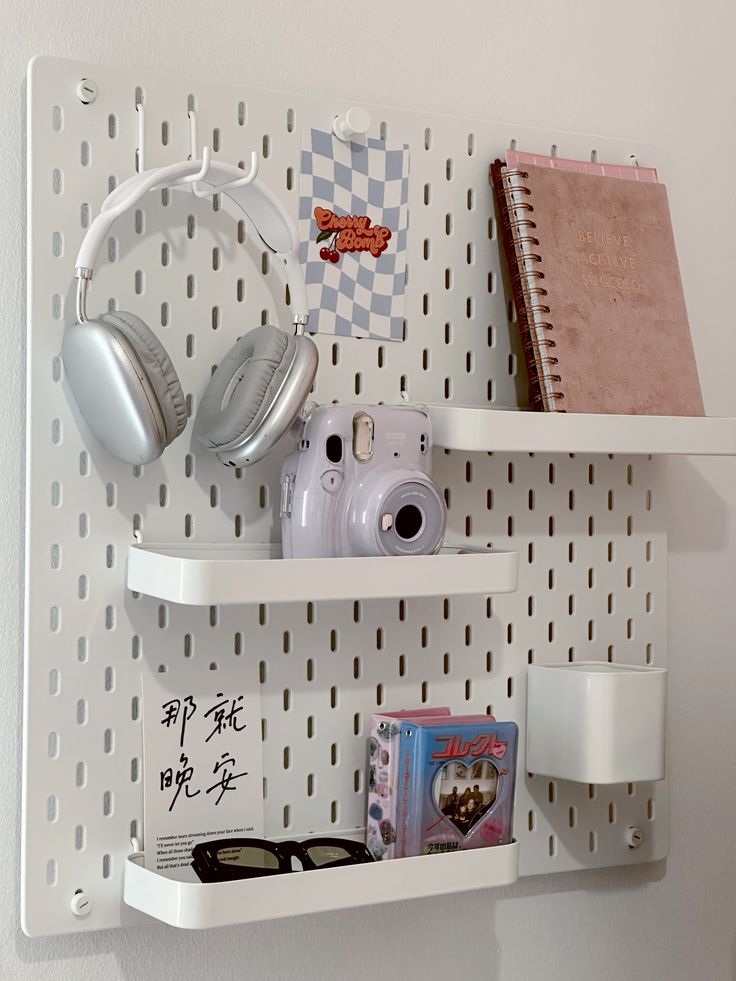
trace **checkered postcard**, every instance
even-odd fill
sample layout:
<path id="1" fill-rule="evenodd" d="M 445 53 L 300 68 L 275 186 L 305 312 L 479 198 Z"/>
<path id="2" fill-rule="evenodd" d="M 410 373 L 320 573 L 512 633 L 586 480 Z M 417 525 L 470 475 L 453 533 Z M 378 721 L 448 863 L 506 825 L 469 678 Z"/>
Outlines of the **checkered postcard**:
<path id="1" fill-rule="evenodd" d="M 300 189 L 300 256 L 306 280 L 310 312 L 309 331 L 396 341 L 403 340 L 403 326 L 408 212 L 409 146 L 389 149 L 383 141 L 371 139 L 358 143 L 345 143 L 327 132 L 307 128 L 302 137 Z"/>

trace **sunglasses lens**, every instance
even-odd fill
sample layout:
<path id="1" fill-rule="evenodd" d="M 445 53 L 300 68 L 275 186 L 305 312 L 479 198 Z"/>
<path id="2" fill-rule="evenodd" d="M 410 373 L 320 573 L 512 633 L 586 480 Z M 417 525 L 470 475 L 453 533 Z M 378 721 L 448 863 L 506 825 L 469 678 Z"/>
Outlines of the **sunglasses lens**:
<path id="1" fill-rule="evenodd" d="M 221 865 L 274 870 L 279 868 L 278 858 L 272 852 L 258 847 L 245 846 L 218 849 L 216 856 L 217 860 Z"/>
<path id="2" fill-rule="evenodd" d="M 316 845 L 311 847 L 307 846 L 307 852 L 310 858 L 317 867 L 326 865 L 351 858 L 351 853 L 344 847 L 337 845 Z"/>

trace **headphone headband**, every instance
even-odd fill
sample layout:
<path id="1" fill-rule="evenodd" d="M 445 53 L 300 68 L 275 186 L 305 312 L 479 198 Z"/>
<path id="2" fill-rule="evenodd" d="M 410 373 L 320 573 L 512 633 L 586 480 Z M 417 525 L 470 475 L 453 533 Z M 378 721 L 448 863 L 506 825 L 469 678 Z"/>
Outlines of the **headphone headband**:
<path id="1" fill-rule="evenodd" d="M 222 193 L 228 196 L 249 218 L 264 244 L 281 262 L 291 297 L 293 323 L 304 326 L 308 321 L 309 310 L 304 279 L 298 257 L 299 238 L 295 225 L 277 197 L 257 179 L 248 184 L 226 188 Z M 172 185 L 185 178 L 199 174 L 202 168 L 202 161 L 190 160 L 136 174 L 114 189 L 103 202 L 100 211 L 91 224 L 81 245 L 75 265 L 75 275 L 78 280 L 78 312 L 86 319 L 84 304 L 87 285 L 92 276 L 99 251 L 117 218 L 132 208 L 151 190 Z M 215 189 L 243 177 L 243 171 L 231 164 L 212 160 L 205 175 L 197 180 Z"/>

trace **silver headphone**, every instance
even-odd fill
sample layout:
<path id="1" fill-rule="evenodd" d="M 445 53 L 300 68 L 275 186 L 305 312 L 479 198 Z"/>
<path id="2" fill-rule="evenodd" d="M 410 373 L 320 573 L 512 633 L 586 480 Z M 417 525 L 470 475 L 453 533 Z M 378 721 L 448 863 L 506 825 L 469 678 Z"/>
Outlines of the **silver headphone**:
<path id="1" fill-rule="evenodd" d="M 135 314 L 114 310 L 89 321 L 86 309 L 87 291 L 98 253 L 115 220 L 136 205 L 149 190 L 198 180 L 231 198 L 249 217 L 261 239 L 282 267 L 291 297 L 294 331 L 293 336 L 273 326 L 258 326 L 240 338 L 223 359 L 212 376 L 199 405 L 193 435 L 225 464 L 241 468 L 262 459 L 288 430 L 306 400 L 317 369 L 318 355 L 315 343 L 303 333 L 309 318 L 305 283 L 297 256 L 298 236 L 294 224 L 276 197 L 257 179 L 245 184 L 242 170 L 228 164 L 193 160 L 134 175 L 109 194 L 84 238 L 76 261 L 75 274 L 77 281 L 76 323 L 66 330 L 61 348 L 65 374 L 81 414 L 95 437 L 115 457 L 130 464 L 144 464 L 155 460 L 186 427 L 187 411 L 183 390 L 168 354 L 151 329 Z"/>

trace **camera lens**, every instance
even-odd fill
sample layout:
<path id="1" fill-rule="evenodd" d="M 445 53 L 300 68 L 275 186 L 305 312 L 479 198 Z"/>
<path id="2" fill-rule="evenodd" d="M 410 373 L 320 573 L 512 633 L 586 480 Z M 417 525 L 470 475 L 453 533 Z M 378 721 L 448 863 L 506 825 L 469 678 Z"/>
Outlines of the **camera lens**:
<path id="1" fill-rule="evenodd" d="M 422 529 L 424 522 L 424 517 L 420 508 L 413 504 L 408 504 L 401 507 L 396 514 L 394 526 L 396 532 L 399 537 L 406 541 L 412 540 L 417 537 Z"/>

